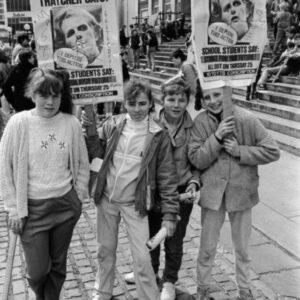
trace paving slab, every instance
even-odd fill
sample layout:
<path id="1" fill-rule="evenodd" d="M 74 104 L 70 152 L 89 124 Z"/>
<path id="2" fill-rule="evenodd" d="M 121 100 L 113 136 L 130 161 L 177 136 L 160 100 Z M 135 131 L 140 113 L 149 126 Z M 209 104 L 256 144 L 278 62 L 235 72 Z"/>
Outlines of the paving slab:
<path id="1" fill-rule="evenodd" d="M 252 267 L 255 271 L 255 272 L 259 274 L 263 273 L 276 272 L 288 269 L 300 267 L 300 263 L 296 260 L 290 257 L 290 256 L 274 245 L 270 244 L 261 244 L 263 245 L 258 245 L 250 247 L 250 253 L 252 260 Z"/>
<path id="2" fill-rule="evenodd" d="M 280 299 L 284 299 L 284 297 L 295 297 L 292 299 L 300 299 L 300 269 L 295 269 L 297 270 L 292 270 L 282 271 L 278 273 L 273 273 L 269 274 L 261 275 L 261 279 L 266 283 L 279 295 L 280 295 Z"/>

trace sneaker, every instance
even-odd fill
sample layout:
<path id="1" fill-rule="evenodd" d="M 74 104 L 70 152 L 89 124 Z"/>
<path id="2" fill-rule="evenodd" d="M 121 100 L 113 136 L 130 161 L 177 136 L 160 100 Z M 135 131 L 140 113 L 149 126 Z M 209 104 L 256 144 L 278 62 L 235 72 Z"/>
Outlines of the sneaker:
<path id="1" fill-rule="evenodd" d="M 240 290 L 239 295 L 236 299 L 237 300 L 254 300 L 254 297 L 250 289 L 248 290 Z"/>
<path id="2" fill-rule="evenodd" d="M 209 289 L 199 289 L 198 287 L 197 291 L 197 295 L 196 300 L 214 300 L 214 298 L 212 297 L 210 297 L 210 293 Z"/>
<path id="3" fill-rule="evenodd" d="M 163 286 L 160 298 L 160 300 L 175 300 L 176 296 L 175 288 L 174 284 L 169 282 L 165 282 L 164 284 L 163 282 Z"/>
<path id="4" fill-rule="evenodd" d="M 131 273 L 127 273 L 124 277 L 125 282 L 129 284 L 133 284 L 135 283 L 134 272 L 129 272 Z"/>

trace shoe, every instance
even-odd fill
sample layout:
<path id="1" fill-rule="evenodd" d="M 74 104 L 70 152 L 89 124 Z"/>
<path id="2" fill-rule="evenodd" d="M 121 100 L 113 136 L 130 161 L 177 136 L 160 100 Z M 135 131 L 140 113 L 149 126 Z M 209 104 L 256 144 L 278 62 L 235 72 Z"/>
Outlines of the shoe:
<path id="1" fill-rule="evenodd" d="M 125 282 L 129 284 L 135 284 L 134 272 L 129 272 L 131 273 L 127 273 L 124 277 Z"/>
<path id="2" fill-rule="evenodd" d="M 254 297 L 250 289 L 248 290 L 240 290 L 239 295 L 236 299 L 237 300 L 254 300 Z"/>
<path id="3" fill-rule="evenodd" d="M 163 282 L 163 286 L 160 298 L 160 300 L 175 300 L 176 296 L 175 288 L 174 284 L 169 282 L 165 282 L 164 284 Z"/>
<path id="4" fill-rule="evenodd" d="M 197 295 L 196 300 L 214 300 L 214 298 L 212 297 L 210 297 L 210 292 L 208 288 L 206 289 L 199 289 L 198 287 L 197 291 Z"/>

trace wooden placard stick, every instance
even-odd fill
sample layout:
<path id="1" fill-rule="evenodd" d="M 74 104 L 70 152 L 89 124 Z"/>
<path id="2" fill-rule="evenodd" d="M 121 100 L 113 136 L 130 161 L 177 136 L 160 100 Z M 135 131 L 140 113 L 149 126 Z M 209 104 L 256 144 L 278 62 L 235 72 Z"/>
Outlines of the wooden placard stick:
<path id="1" fill-rule="evenodd" d="M 89 119 L 93 124 L 91 126 L 87 126 L 86 128 L 86 132 L 88 136 L 89 136 L 97 135 L 96 120 L 96 119 L 94 111 L 93 104 L 89 104 L 84 106 L 84 110 L 86 114 Z"/>
<path id="2" fill-rule="evenodd" d="M 233 115 L 233 111 L 232 94 L 232 88 L 229 86 L 227 85 L 223 87 L 224 94 L 223 105 L 223 119 L 227 118 L 228 117 Z"/>

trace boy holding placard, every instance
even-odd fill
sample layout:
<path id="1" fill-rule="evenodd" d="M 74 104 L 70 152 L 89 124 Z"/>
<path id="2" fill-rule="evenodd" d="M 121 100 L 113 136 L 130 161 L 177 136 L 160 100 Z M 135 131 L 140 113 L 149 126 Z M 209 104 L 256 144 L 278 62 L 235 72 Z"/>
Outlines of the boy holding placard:
<path id="1" fill-rule="evenodd" d="M 250 260 L 248 247 L 251 230 L 251 215 L 252 207 L 258 203 L 258 165 L 266 164 L 279 159 L 279 149 L 275 142 L 257 118 L 249 112 L 239 107 L 233 106 L 231 114 L 225 104 L 231 102 L 231 87 L 221 87 L 203 91 L 202 106 L 206 109 L 195 118 L 188 154 L 191 162 L 201 173 L 201 183 L 202 183 L 200 204 L 201 208 L 201 221 L 202 227 L 200 247 L 197 266 L 197 275 L 198 281 L 197 300 L 209 300 L 209 289 L 211 281 L 211 274 L 221 228 L 224 222 L 226 211 L 230 219 L 232 240 L 235 251 L 236 279 L 239 290 L 239 300 L 247 300 L 254 299 L 250 289 Z"/>

